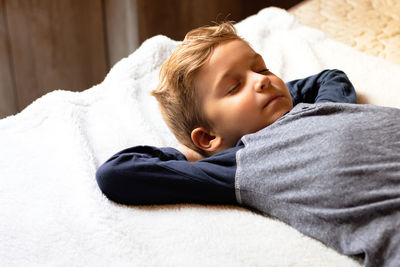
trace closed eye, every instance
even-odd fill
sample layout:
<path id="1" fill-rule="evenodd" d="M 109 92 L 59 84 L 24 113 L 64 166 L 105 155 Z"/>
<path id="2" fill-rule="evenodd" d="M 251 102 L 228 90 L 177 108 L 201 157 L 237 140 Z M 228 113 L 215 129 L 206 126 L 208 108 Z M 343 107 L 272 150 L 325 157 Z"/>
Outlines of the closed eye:
<path id="1" fill-rule="evenodd" d="M 266 68 L 264 69 L 263 69 L 259 71 L 258 72 L 258 73 L 262 73 L 269 72 L 269 70 L 270 69 Z"/>
<path id="2" fill-rule="evenodd" d="M 240 86 L 240 83 L 237 84 L 233 87 L 230 89 L 229 90 L 227 93 L 229 95 L 230 95 L 236 92 Z"/>

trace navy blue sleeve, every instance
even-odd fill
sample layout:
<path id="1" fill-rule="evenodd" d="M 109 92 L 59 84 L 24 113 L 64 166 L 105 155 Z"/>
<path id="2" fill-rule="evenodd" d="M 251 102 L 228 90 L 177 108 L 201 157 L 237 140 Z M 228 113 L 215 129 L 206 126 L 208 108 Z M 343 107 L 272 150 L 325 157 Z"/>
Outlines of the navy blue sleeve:
<path id="1" fill-rule="evenodd" d="M 181 152 L 172 148 L 159 148 L 148 146 L 136 146 L 122 151 L 113 156 L 98 168 L 96 175 L 97 183 L 104 194 L 113 201 L 124 204 L 163 204 L 186 203 L 223 204 L 237 204 L 235 195 L 234 180 L 236 169 L 236 151 L 240 148 L 236 147 L 196 162 L 189 162 Z"/>
<path id="2" fill-rule="evenodd" d="M 356 93 L 353 86 L 345 73 L 339 70 L 334 69 L 332 70 L 327 70 L 323 71 L 318 74 L 302 79 L 291 81 L 286 84 L 292 97 L 293 103 L 295 105 L 302 102 L 305 103 L 331 102 L 346 103 L 357 103 Z"/>

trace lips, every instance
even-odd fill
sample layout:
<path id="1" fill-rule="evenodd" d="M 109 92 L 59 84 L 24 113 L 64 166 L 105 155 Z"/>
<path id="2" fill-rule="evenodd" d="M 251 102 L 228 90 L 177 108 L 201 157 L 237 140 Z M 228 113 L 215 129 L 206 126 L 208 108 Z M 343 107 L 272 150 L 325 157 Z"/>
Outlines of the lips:
<path id="1" fill-rule="evenodd" d="M 264 108 L 273 103 L 280 100 L 282 96 L 280 95 L 276 95 L 278 96 L 274 96 L 269 98 L 264 106 Z"/>

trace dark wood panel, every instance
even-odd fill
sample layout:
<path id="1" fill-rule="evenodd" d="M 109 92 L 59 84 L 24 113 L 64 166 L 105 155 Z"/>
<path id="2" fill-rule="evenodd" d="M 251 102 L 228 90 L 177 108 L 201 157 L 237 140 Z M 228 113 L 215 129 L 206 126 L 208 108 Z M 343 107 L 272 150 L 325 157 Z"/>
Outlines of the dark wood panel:
<path id="1" fill-rule="evenodd" d="M 55 1 L 51 0 L 5 0 L 5 6 L 7 11 L 11 45 L 14 62 L 15 76 L 19 107 L 24 107 L 40 96 L 55 89 L 78 91 L 88 88 L 102 81 L 108 69 L 106 55 L 102 0 L 59 0 Z"/>
<path id="2" fill-rule="evenodd" d="M 190 1 L 184 0 L 168 0 L 164 1 L 150 0 L 137 0 L 137 4 L 139 33 L 139 39 L 141 43 L 148 38 L 158 34 L 162 34 L 176 40 L 182 40 L 189 30 L 206 24 L 210 25 L 213 21 L 234 20 L 240 17 L 241 0 L 221 0 L 217 1 L 209 0 L 194 0 Z"/>
<path id="3" fill-rule="evenodd" d="M 16 98 L 15 94 L 12 73 L 12 62 L 10 56 L 10 48 L 8 40 L 7 15 L 4 5 L 4 1 L 0 1 L 0 119 L 12 114 L 16 113 L 18 110 Z"/>
<path id="4" fill-rule="evenodd" d="M 182 40 L 187 32 L 194 28 L 205 25 L 211 25 L 215 22 L 220 22 L 226 20 L 230 20 L 238 22 L 251 15 L 255 14 L 263 8 L 270 6 L 276 6 L 284 8 L 289 8 L 302 1 L 298 0 L 252 0 L 248 1 L 244 0 L 166 0 L 162 1 L 154 0 L 137 0 L 137 7 L 139 30 L 139 41 L 142 42 L 148 38 L 158 34 L 162 34 L 176 40 Z"/>

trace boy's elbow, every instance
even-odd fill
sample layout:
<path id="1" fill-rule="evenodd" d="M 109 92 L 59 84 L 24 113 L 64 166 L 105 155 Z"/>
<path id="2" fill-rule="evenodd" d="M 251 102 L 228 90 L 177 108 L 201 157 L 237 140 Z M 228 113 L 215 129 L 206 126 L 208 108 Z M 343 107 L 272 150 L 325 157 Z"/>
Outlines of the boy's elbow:
<path id="1" fill-rule="evenodd" d="M 110 194 L 112 193 L 112 177 L 114 176 L 113 172 L 114 172 L 113 168 L 110 167 L 109 164 L 105 163 L 99 167 L 96 172 L 96 180 L 99 187 L 103 194 L 109 198 L 110 198 Z"/>
<path id="2" fill-rule="evenodd" d="M 106 162 L 97 169 L 96 174 L 96 180 L 99 187 L 101 191 L 108 199 L 121 204 L 140 204 L 142 195 L 140 191 L 141 190 L 140 179 L 135 175 L 132 174 L 136 172 L 134 168 L 130 168 L 129 171 L 122 166 L 115 160 L 111 160 Z"/>

